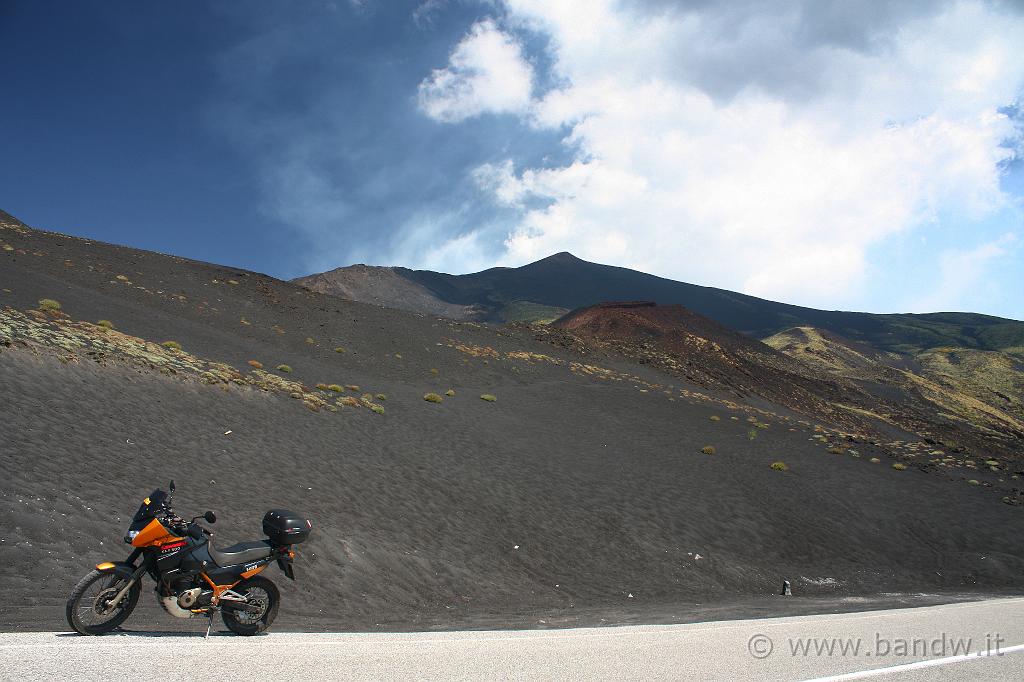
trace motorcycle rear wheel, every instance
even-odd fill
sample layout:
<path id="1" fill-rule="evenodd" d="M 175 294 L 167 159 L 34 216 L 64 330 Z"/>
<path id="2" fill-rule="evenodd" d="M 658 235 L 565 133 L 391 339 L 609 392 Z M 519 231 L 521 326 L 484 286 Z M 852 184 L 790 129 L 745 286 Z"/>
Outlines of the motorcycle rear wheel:
<path id="1" fill-rule="evenodd" d="M 82 635 L 101 635 L 116 629 L 131 615 L 138 601 L 141 589 L 140 581 L 137 579 L 118 604 L 112 605 L 107 602 L 125 586 L 127 579 L 118 575 L 111 569 L 104 570 L 94 569 L 80 580 L 72 591 L 66 606 L 66 618 L 72 629 Z"/>
<path id="2" fill-rule="evenodd" d="M 260 612 L 255 613 L 222 609 L 221 614 L 224 622 L 228 629 L 238 635 L 249 636 L 258 634 L 266 630 L 273 622 L 278 612 L 280 597 L 278 589 L 273 582 L 260 576 L 255 576 L 246 580 L 231 590 L 237 593 L 246 596 L 249 603 L 261 606 Z"/>

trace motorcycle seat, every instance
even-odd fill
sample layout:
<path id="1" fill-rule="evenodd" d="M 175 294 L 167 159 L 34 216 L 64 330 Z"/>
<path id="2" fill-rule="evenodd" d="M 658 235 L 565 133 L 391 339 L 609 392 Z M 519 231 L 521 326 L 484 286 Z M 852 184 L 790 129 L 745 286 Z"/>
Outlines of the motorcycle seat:
<path id="1" fill-rule="evenodd" d="M 208 550 L 212 559 L 220 567 L 256 561 L 271 556 L 273 551 L 270 543 L 265 540 L 238 543 L 220 550 L 214 548 L 211 541 L 208 545 Z"/>

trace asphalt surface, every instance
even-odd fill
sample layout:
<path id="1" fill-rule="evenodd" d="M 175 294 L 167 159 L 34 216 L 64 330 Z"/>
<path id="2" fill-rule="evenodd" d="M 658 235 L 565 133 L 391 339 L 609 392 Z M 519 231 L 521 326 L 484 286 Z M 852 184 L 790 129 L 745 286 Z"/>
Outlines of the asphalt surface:
<path id="1" fill-rule="evenodd" d="M 1024 597 L 949 605 L 847 614 L 670 625 L 637 626 L 538 631 L 474 631 L 435 633 L 274 633 L 249 639 L 216 632 L 206 640 L 202 627 L 194 633 L 131 633 L 88 638 L 66 633 L 0 633 L 0 678 L 21 680 L 138 678 L 217 679 L 273 675 L 274 679 L 680 679 L 785 680 L 878 678 L 908 680 L 1024 679 Z"/>

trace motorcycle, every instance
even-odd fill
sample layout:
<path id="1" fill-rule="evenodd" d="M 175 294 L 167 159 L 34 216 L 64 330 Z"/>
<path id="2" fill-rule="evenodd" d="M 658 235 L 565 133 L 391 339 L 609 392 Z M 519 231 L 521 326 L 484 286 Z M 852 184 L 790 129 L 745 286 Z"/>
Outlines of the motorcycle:
<path id="1" fill-rule="evenodd" d="M 212 531 L 197 522 L 201 518 L 209 524 L 215 523 L 217 515 L 210 511 L 186 521 L 174 513 L 172 502 L 175 485 L 171 480 L 168 493 L 156 488 L 143 502 L 134 516 L 124 540 L 134 548 L 125 561 L 100 563 L 75 586 L 67 603 L 66 618 L 72 629 L 83 635 L 100 635 L 118 628 L 132 613 L 140 597 L 142 577 L 147 573 L 156 583 L 156 595 L 163 609 L 172 616 L 184 619 L 205 616 L 209 619 L 206 636 L 210 633 L 214 615 L 220 613 L 225 625 L 234 633 L 249 636 L 265 631 L 273 622 L 278 612 L 280 595 L 275 583 L 259 574 L 275 561 L 288 579 L 295 580 L 293 561 L 296 555 L 294 546 L 306 540 L 311 532 L 311 521 L 286 510 L 271 510 L 263 517 L 263 530 L 268 539 L 240 543 L 218 550 L 211 541 Z"/>

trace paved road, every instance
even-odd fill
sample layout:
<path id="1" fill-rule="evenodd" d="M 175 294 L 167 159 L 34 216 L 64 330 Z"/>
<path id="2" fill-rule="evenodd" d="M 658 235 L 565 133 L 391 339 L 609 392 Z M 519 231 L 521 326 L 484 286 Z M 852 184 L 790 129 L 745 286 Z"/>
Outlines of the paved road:
<path id="1" fill-rule="evenodd" d="M 21 680 L 82 679 L 229 679 L 265 677 L 275 679 L 512 679 L 820 679 L 939 680 L 1024 679 L 1024 597 L 952 605 L 848 614 L 658 626 L 640 626 L 537 631 L 341 634 L 274 633 L 252 639 L 221 634 L 135 633 L 88 638 L 64 633 L 0 633 L 0 678 Z"/>

